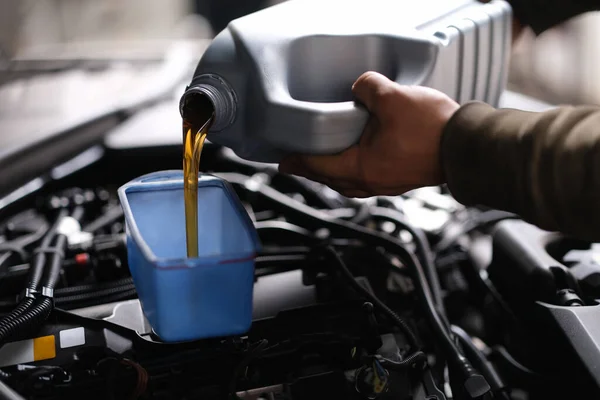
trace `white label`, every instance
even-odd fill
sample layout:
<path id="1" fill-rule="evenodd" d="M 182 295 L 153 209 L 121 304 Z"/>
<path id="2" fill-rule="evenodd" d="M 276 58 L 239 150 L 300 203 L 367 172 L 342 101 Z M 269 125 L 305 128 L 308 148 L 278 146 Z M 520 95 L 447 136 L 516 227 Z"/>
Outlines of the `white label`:
<path id="1" fill-rule="evenodd" d="M 67 348 L 84 345 L 85 343 L 85 332 L 83 327 L 78 327 L 80 328 L 76 328 L 60 331 L 60 348 Z"/>

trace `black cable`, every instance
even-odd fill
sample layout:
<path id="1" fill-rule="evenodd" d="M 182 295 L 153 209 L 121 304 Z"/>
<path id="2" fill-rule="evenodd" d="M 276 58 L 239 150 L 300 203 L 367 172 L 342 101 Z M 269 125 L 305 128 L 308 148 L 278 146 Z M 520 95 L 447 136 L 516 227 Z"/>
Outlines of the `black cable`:
<path id="1" fill-rule="evenodd" d="M 67 249 L 67 236 L 60 234 L 55 237 L 52 247 L 56 250 L 51 255 L 48 263 L 49 265 L 45 268 L 42 286 L 49 289 L 54 289 L 59 278 L 64 258 L 64 253 Z"/>
<path id="2" fill-rule="evenodd" d="M 245 160 L 231 152 L 229 149 L 223 148 L 219 156 L 228 162 L 235 164 L 237 171 L 246 170 L 253 174 L 262 173 L 270 176 L 270 184 L 274 185 L 279 182 L 279 186 L 286 186 L 286 189 L 297 192 L 303 196 L 308 202 L 313 204 L 317 207 L 325 209 L 334 209 L 339 207 L 342 200 L 342 196 L 338 194 L 336 199 L 329 198 L 321 191 L 315 190 L 315 186 L 319 187 L 322 185 L 301 177 L 291 175 L 283 174 L 278 171 L 277 166 Z"/>
<path id="3" fill-rule="evenodd" d="M 83 304 L 92 304 L 104 301 L 107 302 L 113 302 L 107 300 L 112 300 L 117 301 L 136 296 L 135 288 L 131 276 L 117 281 L 105 283 L 98 283 L 67 287 L 54 290 L 54 301 L 55 305 L 70 309 L 76 306 L 80 306 Z M 10 307 L 14 307 L 14 302 L 6 301 L 1 304 L 1 308 Z"/>
<path id="4" fill-rule="evenodd" d="M 467 233 L 473 230 L 509 219 L 520 219 L 520 216 L 516 214 L 499 210 L 488 210 L 490 211 L 485 211 L 478 214 L 474 221 L 472 221 L 466 229 Z"/>
<path id="5" fill-rule="evenodd" d="M 46 254 L 43 252 L 39 252 L 34 255 L 32 262 L 30 263 L 29 278 L 27 288 L 33 290 L 37 290 L 42 278 L 44 265 L 46 261 Z M 46 233 L 38 249 L 44 249 L 49 247 L 56 234 L 56 231 L 63 218 L 68 215 L 68 210 L 62 208 L 58 213 L 58 214 L 54 223 Z"/>
<path id="6" fill-rule="evenodd" d="M 459 229 L 450 236 L 444 238 L 438 242 L 434 249 L 435 253 L 439 253 L 444 251 L 451 247 L 459 238 L 469 234 L 476 230 L 481 229 L 508 219 L 520 219 L 519 215 L 507 212 L 494 210 L 479 213 L 476 217 L 466 221 Z"/>
<path id="7" fill-rule="evenodd" d="M 102 283 L 95 283 L 75 286 L 71 286 L 63 288 L 56 289 L 54 292 L 56 298 L 65 297 L 71 295 L 77 295 L 87 293 L 95 292 L 99 291 L 113 288 L 130 287 L 133 285 L 133 280 L 130 276 L 126 278 L 120 279 L 115 281 Z"/>
<path id="8" fill-rule="evenodd" d="M 294 236 L 299 235 L 307 237 L 313 237 L 310 231 L 304 228 L 289 223 L 284 221 L 259 221 L 254 224 L 256 230 L 263 241 L 269 241 L 270 237 L 281 240 L 282 235 L 290 235 Z"/>
<path id="9" fill-rule="evenodd" d="M 42 288 L 54 289 L 58 281 L 68 245 L 68 238 L 63 234 L 58 233 L 53 239 L 53 245 L 49 260 L 47 260 L 43 277 Z M 84 214 L 85 209 L 81 206 L 76 206 L 70 214 L 70 217 L 74 219 L 78 222 L 80 222 Z M 63 217 L 62 217 L 60 213 L 58 223 L 59 225 Z M 66 210 L 60 210 L 65 213 L 66 213 Z M 43 247 L 41 250 L 45 250 Z"/>
<path id="10" fill-rule="evenodd" d="M 268 340 L 264 339 L 259 342 L 251 349 L 249 349 L 247 353 L 242 360 L 236 367 L 233 372 L 232 377 L 228 385 L 227 390 L 228 397 L 232 397 L 235 399 L 239 398 L 236 393 L 236 386 L 238 378 L 240 374 L 260 352 L 266 348 L 269 344 Z"/>
<path id="11" fill-rule="evenodd" d="M 135 288 L 134 283 L 117 287 L 112 287 L 101 290 L 85 293 L 69 296 L 57 297 L 55 300 L 57 306 L 66 304 L 71 303 L 76 303 L 90 301 L 108 297 L 119 296 L 119 298 L 123 296 L 123 293 L 127 293 L 132 292 L 135 294 Z"/>
<path id="12" fill-rule="evenodd" d="M 400 212 L 388 208 L 378 207 L 371 207 L 368 212 L 371 217 L 385 219 L 392 222 L 397 225 L 402 229 L 408 231 L 411 235 L 416 244 L 417 254 L 423 264 L 425 272 L 431 288 L 433 298 L 437 307 L 438 313 L 445 318 L 446 316 L 442 293 L 441 284 L 440 284 L 432 251 L 425 233 L 420 229 L 415 228 L 408 223 Z"/>
<path id="13" fill-rule="evenodd" d="M 469 258 L 468 254 L 464 252 L 456 252 L 444 256 L 438 257 L 435 262 L 436 268 L 439 271 L 443 271 L 455 266 L 461 262 L 468 260 Z"/>
<path id="14" fill-rule="evenodd" d="M 289 254 L 291 255 L 265 256 L 257 256 L 255 259 L 256 272 L 255 273 L 256 278 L 274 273 L 277 273 L 294 270 L 298 269 L 298 264 L 308 261 L 308 256 L 304 254 Z"/>
<path id="15" fill-rule="evenodd" d="M 16 308 L 3 317 L 0 321 L 0 332 L 3 325 L 8 323 L 24 313 L 28 309 L 34 304 L 34 299 L 28 297 L 20 301 Z M 1 340 L 0 343 L 1 346 Z"/>
<path id="16" fill-rule="evenodd" d="M 18 255 L 21 263 L 27 262 L 26 257 L 27 259 L 25 248 L 43 237 L 48 229 L 47 223 L 43 223 L 36 231 L 7 242 L 0 243 L 0 251 L 3 251 L 0 255 L 0 280 L 7 274 L 8 263 L 16 253 Z"/>
<path id="17" fill-rule="evenodd" d="M 498 364 L 502 363 L 509 367 L 512 371 L 523 378 L 522 380 L 531 382 L 534 381 L 540 382 L 543 378 L 543 375 L 525 366 L 518 361 L 509 353 L 507 349 L 503 346 L 498 345 L 493 347 L 490 357 L 494 359 Z"/>
<path id="18" fill-rule="evenodd" d="M 21 332 L 27 332 L 40 326 L 49 316 L 54 306 L 52 298 L 53 294 L 44 291 L 53 290 L 57 282 L 67 244 L 67 238 L 63 235 L 57 234 L 57 230 L 63 219 L 69 214 L 67 209 L 61 209 L 55 222 L 46 234 L 34 258 L 33 265 L 30 269 L 28 289 L 32 291 L 34 298 L 25 297 L 16 309 L 0 320 L 0 346 L 4 345 L 7 340 Z M 83 207 L 77 206 L 71 213 L 71 217 L 77 220 L 82 218 L 84 211 Z M 51 252 L 51 256 L 48 260 L 47 254 L 50 243 L 54 243 L 56 247 Z"/>
<path id="19" fill-rule="evenodd" d="M 121 291 L 100 297 L 96 296 L 89 296 L 86 298 L 68 299 L 70 298 L 61 298 L 55 300 L 55 305 L 64 309 L 65 310 L 69 310 L 78 308 L 82 308 L 128 300 L 137 298 L 137 293 L 135 289 Z"/>
<path id="20" fill-rule="evenodd" d="M 68 309 L 85 306 L 124 300 L 136 297 L 135 286 L 131 277 L 127 277 L 112 282 L 96 283 L 60 288 L 54 290 L 54 299 L 55 305 Z M 287 265 L 296 265 L 300 262 L 306 261 L 310 250 L 306 247 L 300 248 L 281 249 L 275 252 L 267 252 L 258 254 L 255 260 L 257 269 L 274 267 L 274 271 L 280 271 L 286 268 Z M 268 229 L 277 229 L 272 226 Z"/>
<path id="21" fill-rule="evenodd" d="M 46 233 L 48 229 L 48 225 L 49 224 L 45 223 L 39 227 L 37 231 L 31 233 L 18 238 L 11 242 L 19 246 L 24 248 L 34 243 L 43 237 Z"/>
<path id="22" fill-rule="evenodd" d="M 4 318 L 3 323 L 0 327 L 0 347 L 19 332 L 28 332 L 38 326 L 46 320 L 52 311 L 53 306 L 52 299 L 45 297 L 41 298 L 41 299 L 33 301 L 32 306 L 20 315 L 16 315 L 10 320 Z"/>
<path id="23" fill-rule="evenodd" d="M 369 210 L 372 206 L 368 203 L 366 202 L 361 204 L 355 214 L 351 219 L 351 222 L 361 225 L 366 219 L 368 219 L 370 214 Z"/>
<path id="24" fill-rule="evenodd" d="M 98 218 L 90 222 L 82 228 L 83 231 L 93 233 L 97 231 L 106 227 L 122 218 L 124 214 L 122 207 L 119 205 L 110 208 Z"/>
<path id="25" fill-rule="evenodd" d="M 407 338 L 408 341 L 413 351 L 419 351 L 419 346 L 416 336 L 409 325 L 391 309 L 377 297 L 357 282 L 353 275 L 345 263 L 333 247 L 329 246 L 325 246 L 325 250 L 333 257 L 337 267 L 344 277 L 352 287 L 356 291 L 368 299 L 399 327 Z"/>
<path id="26" fill-rule="evenodd" d="M 391 370 L 401 370 L 405 369 L 414 365 L 426 365 L 427 359 L 426 354 L 421 351 L 417 351 L 400 361 L 396 361 L 385 358 L 379 355 L 374 356 L 381 364 L 384 368 Z"/>
<path id="27" fill-rule="evenodd" d="M 0 255 L 0 280 L 6 275 L 8 268 L 9 264 L 8 262 L 11 258 L 13 253 L 12 251 L 8 251 L 1 254 Z"/>
<path id="28" fill-rule="evenodd" d="M 85 208 L 82 206 L 77 206 L 73 208 L 73 209 L 70 216 L 79 222 L 81 222 L 85 212 Z"/>
<path id="29" fill-rule="evenodd" d="M 478 348 L 474 344 L 470 335 L 458 326 L 452 325 L 451 328 L 452 332 L 459 341 L 466 355 L 477 369 L 480 371 L 489 383 L 496 396 L 500 399 L 507 400 L 511 399 L 506 386 L 498 372 L 494 366 Z"/>
<path id="30" fill-rule="evenodd" d="M 371 230 L 347 221 L 331 219 L 327 214 L 314 209 L 287 196 L 266 185 L 258 185 L 250 191 L 258 193 L 266 200 L 270 201 L 272 208 L 281 210 L 289 220 L 298 220 L 317 229 L 322 228 L 328 229 L 332 234 L 347 238 L 358 239 L 369 245 L 378 246 L 398 256 L 403 264 L 412 271 L 414 284 L 426 317 L 437 338 L 442 345 L 450 365 L 457 370 L 465 381 L 465 387 L 471 388 L 473 393 L 483 392 L 490 387 L 472 367 L 469 361 L 460 353 L 443 320 L 438 312 L 430 290 L 427 278 L 417 258 L 396 239 L 386 234 Z M 249 178 L 240 174 L 230 173 L 214 174 L 244 190 L 249 190 L 245 184 Z"/>

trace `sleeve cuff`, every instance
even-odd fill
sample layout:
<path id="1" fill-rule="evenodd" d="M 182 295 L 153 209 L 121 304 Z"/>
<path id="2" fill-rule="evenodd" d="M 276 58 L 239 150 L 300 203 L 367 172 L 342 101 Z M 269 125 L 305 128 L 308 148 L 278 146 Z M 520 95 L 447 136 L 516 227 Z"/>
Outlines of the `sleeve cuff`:
<path id="1" fill-rule="evenodd" d="M 515 113 L 507 115 L 484 103 L 471 102 L 462 106 L 452 117 L 443 131 L 441 142 L 441 162 L 445 180 L 449 190 L 458 202 L 470 206 L 481 205 L 481 204 L 501 210 L 511 210 L 520 209 L 519 205 L 513 204 L 517 196 L 511 195 L 519 185 L 516 181 L 516 171 L 522 163 L 522 154 L 515 146 L 520 130 L 519 124 L 524 122 L 522 118 L 515 118 Z"/>

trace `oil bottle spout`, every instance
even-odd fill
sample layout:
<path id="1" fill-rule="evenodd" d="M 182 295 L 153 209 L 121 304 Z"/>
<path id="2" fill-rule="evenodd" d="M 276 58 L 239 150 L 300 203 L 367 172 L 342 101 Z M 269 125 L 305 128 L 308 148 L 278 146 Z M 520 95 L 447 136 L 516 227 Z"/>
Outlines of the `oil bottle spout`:
<path id="1" fill-rule="evenodd" d="M 212 125 L 210 129 L 210 133 L 222 131 L 232 125 L 236 118 L 237 102 L 237 97 L 234 90 L 227 82 L 217 75 L 211 74 L 204 74 L 196 77 L 186 89 L 180 100 L 179 108 L 181 116 L 185 120 L 191 121 L 203 119 L 206 120 L 206 116 L 214 113 L 214 117 Z"/>

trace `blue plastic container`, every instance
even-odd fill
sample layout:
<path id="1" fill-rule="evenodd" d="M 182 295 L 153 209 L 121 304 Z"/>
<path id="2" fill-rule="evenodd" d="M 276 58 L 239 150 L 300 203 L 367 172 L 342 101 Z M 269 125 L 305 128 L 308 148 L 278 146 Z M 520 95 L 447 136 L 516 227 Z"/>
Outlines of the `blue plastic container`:
<path id="1" fill-rule="evenodd" d="M 166 342 L 183 341 L 243 334 L 250 329 L 252 318 L 252 301 L 254 277 L 254 259 L 260 245 L 255 228 L 234 191 L 226 181 L 210 175 L 200 175 L 198 196 L 199 258 L 186 258 L 185 221 L 182 171 L 161 171 L 139 177 L 119 188 L 118 194 L 125 214 L 129 266 L 145 315 L 158 336 Z"/>

